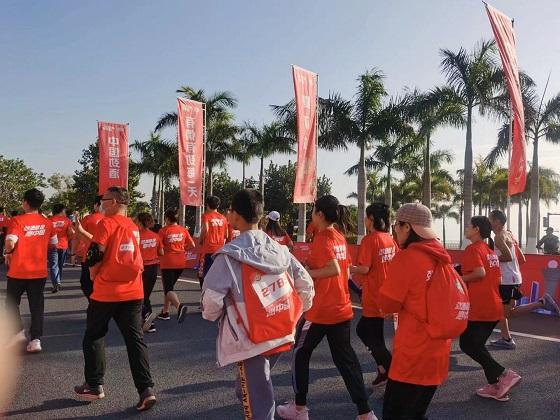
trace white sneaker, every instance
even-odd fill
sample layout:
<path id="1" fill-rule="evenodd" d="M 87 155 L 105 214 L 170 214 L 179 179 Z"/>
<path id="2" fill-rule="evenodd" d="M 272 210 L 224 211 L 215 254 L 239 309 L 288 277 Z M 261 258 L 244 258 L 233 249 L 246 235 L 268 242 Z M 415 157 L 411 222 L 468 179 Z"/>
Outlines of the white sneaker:
<path id="1" fill-rule="evenodd" d="M 371 411 L 368 413 L 361 416 L 367 416 L 365 417 L 358 416 L 357 415 L 356 420 L 378 420 L 378 419 L 375 415 L 373 411 Z"/>
<path id="2" fill-rule="evenodd" d="M 21 345 L 28 340 L 23 329 L 21 331 L 12 337 L 8 343 L 7 347 L 8 349 Z"/>
<path id="3" fill-rule="evenodd" d="M 34 339 L 30 341 L 27 346 L 27 352 L 30 353 L 37 353 L 42 351 L 40 339 Z"/>
<path id="4" fill-rule="evenodd" d="M 294 401 L 290 401 L 278 406 L 277 407 L 277 414 L 282 418 L 288 420 L 309 420 L 308 414 L 309 410 L 306 406 L 303 410 L 299 411 L 296 409 L 296 405 Z"/>

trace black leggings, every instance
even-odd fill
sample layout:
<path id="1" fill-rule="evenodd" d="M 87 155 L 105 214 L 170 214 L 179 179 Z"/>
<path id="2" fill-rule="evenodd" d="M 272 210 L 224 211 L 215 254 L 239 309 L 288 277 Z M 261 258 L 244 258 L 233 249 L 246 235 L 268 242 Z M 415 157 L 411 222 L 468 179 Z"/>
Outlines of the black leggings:
<path id="1" fill-rule="evenodd" d="M 378 366 L 382 366 L 388 374 L 390 366 L 392 358 L 391 354 L 386 347 L 384 335 L 384 318 L 374 317 L 368 317 L 362 316 L 357 325 L 356 332 L 358 336 L 371 353 Z"/>
<path id="2" fill-rule="evenodd" d="M 184 269 L 161 269 L 164 292 L 165 296 L 169 292 L 174 290 L 175 285 L 182 273 Z"/>
<path id="3" fill-rule="evenodd" d="M 426 412 L 431 401 L 437 389 L 437 386 L 426 386 L 407 383 L 396 381 L 389 379 L 386 386 L 383 407 L 383 420 L 427 420 Z"/>
<path id="4" fill-rule="evenodd" d="M 144 270 L 142 274 L 143 283 L 144 297 L 142 312 L 143 317 L 152 312 L 152 308 L 150 300 L 150 296 L 153 290 L 155 284 L 157 280 L 157 276 L 159 267 L 159 264 L 153 264 L 144 266 Z"/>
<path id="5" fill-rule="evenodd" d="M 504 372 L 505 368 L 495 361 L 491 354 L 487 351 L 486 343 L 498 321 L 468 321 L 467 328 L 460 337 L 459 343 L 462 351 L 482 366 L 486 377 L 489 384 L 497 383 L 500 375 Z"/>
<path id="6" fill-rule="evenodd" d="M 306 397 L 308 392 L 309 376 L 309 364 L 311 356 L 314 350 L 326 335 L 333 360 L 344 381 L 352 400 L 356 404 L 359 414 L 364 414 L 371 411 L 363 380 L 361 367 L 358 359 L 350 343 L 351 327 L 351 321 L 346 321 L 341 323 L 329 325 L 311 323 L 302 318 L 298 324 L 296 332 L 295 346 L 293 352 L 292 369 L 293 383 L 296 405 L 306 405 Z"/>

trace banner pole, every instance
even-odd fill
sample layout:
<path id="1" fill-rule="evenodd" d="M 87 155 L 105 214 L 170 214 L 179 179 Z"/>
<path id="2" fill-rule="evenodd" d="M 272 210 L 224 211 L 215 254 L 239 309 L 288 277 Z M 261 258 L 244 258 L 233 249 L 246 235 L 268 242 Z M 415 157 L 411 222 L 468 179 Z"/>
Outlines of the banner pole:
<path id="1" fill-rule="evenodd" d="M 196 207 L 195 226 L 195 231 L 194 235 L 197 237 L 200 237 L 201 229 L 201 219 L 203 211 L 205 194 L 206 190 L 206 152 L 207 134 L 206 123 L 207 125 L 206 114 L 206 104 L 204 103 L 202 108 L 204 113 L 203 120 L 203 154 L 202 177 L 202 189 L 201 204 Z"/>

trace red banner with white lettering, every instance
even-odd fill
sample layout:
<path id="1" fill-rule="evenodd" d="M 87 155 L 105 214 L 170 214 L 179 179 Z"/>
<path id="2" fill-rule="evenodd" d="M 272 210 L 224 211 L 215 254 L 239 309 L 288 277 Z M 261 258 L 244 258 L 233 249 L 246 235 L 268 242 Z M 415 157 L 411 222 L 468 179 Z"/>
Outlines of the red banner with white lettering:
<path id="1" fill-rule="evenodd" d="M 203 103 L 183 98 L 178 98 L 178 143 L 179 165 L 179 180 L 181 204 L 191 206 L 202 206 L 203 202 L 204 155 L 204 113 L 205 111 Z"/>
<path id="2" fill-rule="evenodd" d="M 315 201 L 317 193 L 317 78 L 317 74 L 296 66 L 292 66 L 293 77 L 295 92 L 298 152 L 295 183 L 293 203 L 310 203 Z"/>
<path id="3" fill-rule="evenodd" d="M 100 195 L 104 194 L 109 187 L 115 186 L 128 188 L 128 163 L 129 165 L 128 125 L 124 124 L 105 122 L 98 122 L 98 138 L 99 160 L 99 173 L 98 190 Z"/>
<path id="4" fill-rule="evenodd" d="M 526 183 L 527 172 L 526 153 L 524 111 L 519 76 L 517 56 L 515 44 L 516 40 L 512 20 L 507 16 L 498 10 L 489 5 L 485 5 L 499 51 L 511 101 L 513 116 L 511 148 L 511 160 L 509 164 L 508 191 L 508 195 L 512 195 L 524 192 Z"/>

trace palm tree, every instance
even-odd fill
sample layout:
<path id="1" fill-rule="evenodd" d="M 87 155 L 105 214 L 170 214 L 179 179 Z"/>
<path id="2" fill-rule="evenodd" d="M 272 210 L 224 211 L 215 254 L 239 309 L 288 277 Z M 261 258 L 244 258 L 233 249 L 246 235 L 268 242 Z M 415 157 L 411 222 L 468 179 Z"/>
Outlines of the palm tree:
<path id="1" fill-rule="evenodd" d="M 449 93 L 449 90 L 436 88 L 426 93 L 420 93 L 416 91 L 412 93 L 413 99 L 411 106 L 411 113 L 414 121 L 418 123 L 418 128 L 417 132 L 418 136 L 424 139 L 423 170 L 422 182 L 423 181 L 422 203 L 431 209 L 432 192 L 431 189 L 432 183 L 431 178 L 432 174 L 431 165 L 432 158 L 430 149 L 432 135 L 436 129 L 443 126 L 450 125 L 458 128 L 463 126 L 465 122 L 463 116 L 464 112 L 462 104 L 458 103 L 454 100 L 454 95 Z"/>
<path id="2" fill-rule="evenodd" d="M 495 45 L 493 41 L 482 41 L 472 52 L 468 52 L 462 47 L 456 52 L 445 48 L 440 51 L 442 56 L 441 67 L 449 85 L 438 89 L 451 99 L 464 111 L 462 116 L 466 123 L 466 132 L 464 170 L 464 183 L 463 187 L 464 199 L 464 226 L 469 223 L 472 216 L 473 196 L 473 165 L 472 142 L 472 123 L 473 113 L 476 107 L 483 116 L 503 83 L 502 73 L 496 65 Z"/>
<path id="3" fill-rule="evenodd" d="M 560 92 L 544 104 L 544 97 L 538 98 L 531 80 L 521 80 L 526 89 L 522 89 L 525 114 L 525 127 L 527 135 L 527 141 L 532 140 L 533 144 L 533 152 L 531 168 L 535 168 L 539 172 L 539 141 L 543 139 L 554 144 L 560 144 Z M 527 247 L 529 252 L 536 252 L 536 244 L 538 240 L 538 232 L 541 195 L 540 180 L 543 178 L 539 175 L 530 178 L 530 199 L 531 205 L 530 222 L 527 229 L 528 233 Z M 507 154 L 511 138 L 509 124 L 504 124 L 499 130 L 497 143 L 485 160 L 493 166 L 502 156 Z"/>
<path id="4" fill-rule="evenodd" d="M 251 143 L 248 148 L 249 154 L 260 157 L 259 188 L 264 198 L 264 160 L 269 157 L 277 153 L 288 154 L 294 153 L 292 146 L 294 142 L 294 137 L 286 136 L 282 125 L 277 122 L 273 122 L 260 128 L 253 125 L 247 125 L 247 129 L 251 138 Z"/>
<path id="5" fill-rule="evenodd" d="M 245 122 L 242 127 L 239 128 L 239 135 L 233 145 L 233 152 L 235 160 L 242 163 L 242 187 L 245 188 L 246 182 L 246 166 L 250 164 L 251 159 L 254 157 L 255 141 L 251 131 L 251 125 L 249 122 Z"/>
<path id="6" fill-rule="evenodd" d="M 208 193 L 212 195 L 213 187 L 213 181 L 212 176 L 213 170 L 217 167 L 223 167 L 227 159 L 233 156 L 233 149 L 231 145 L 232 141 L 237 133 L 237 128 L 234 124 L 234 116 L 231 111 L 237 106 L 237 100 L 231 92 L 224 91 L 220 91 L 208 96 L 203 89 L 196 90 L 189 86 L 181 86 L 176 92 L 189 99 L 205 103 L 206 109 L 206 154 L 205 163 L 209 180 Z M 177 112 L 169 112 L 162 115 L 158 121 L 155 128 L 156 132 L 168 127 L 175 127 L 177 124 Z"/>
<path id="7" fill-rule="evenodd" d="M 435 205 L 432 211 L 435 219 L 442 219 L 442 228 L 443 244 L 446 248 L 446 219 L 451 218 L 459 222 L 459 214 L 453 210 L 454 206 L 446 204 L 439 205 Z"/>

